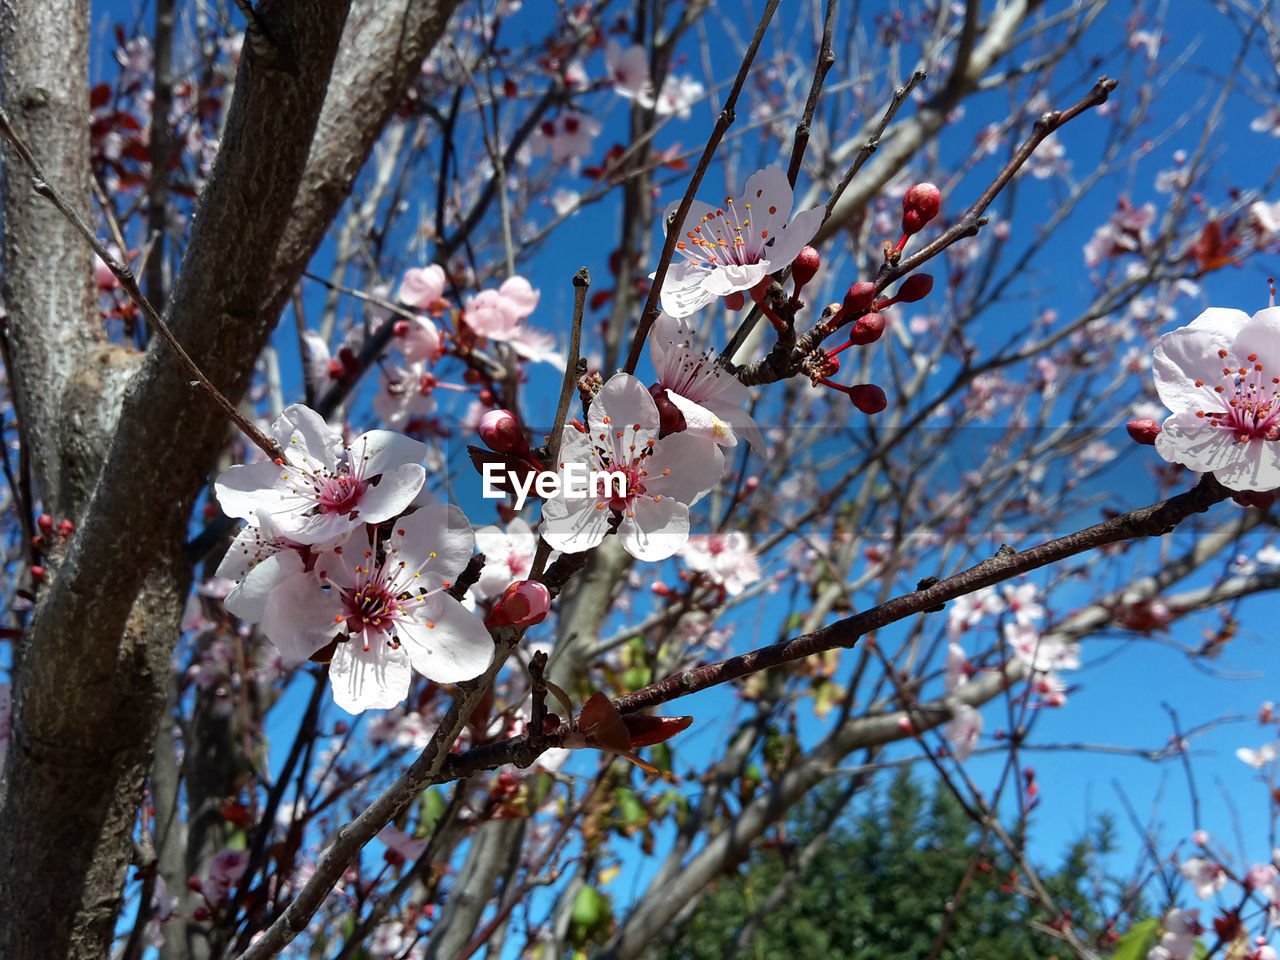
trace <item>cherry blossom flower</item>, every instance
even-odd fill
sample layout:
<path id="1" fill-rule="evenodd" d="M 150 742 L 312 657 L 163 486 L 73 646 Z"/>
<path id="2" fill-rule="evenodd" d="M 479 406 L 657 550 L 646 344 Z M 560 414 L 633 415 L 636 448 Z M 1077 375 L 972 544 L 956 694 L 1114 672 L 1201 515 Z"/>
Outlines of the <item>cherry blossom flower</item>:
<path id="1" fill-rule="evenodd" d="M 682 119 L 689 119 L 692 106 L 706 91 L 702 83 L 689 76 L 677 77 L 669 74 L 665 77 L 657 97 L 651 102 L 657 116 L 675 115 Z"/>
<path id="2" fill-rule="evenodd" d="M 713 582 L 723 587 L 728 595 L 735 596 L 749 585 L 760 579 L 760 568 L 746 533 L 739 531 L 724 533 L 703 534 L 690 537 L 681 551 L 684 560 L 693 571 L 706 574 Z"/>
<path id="3" fill-rule="evenodd" d="M 389 852 L 400 858 L 400 862 L 414 862 L 424 853 L 428 845 L 427 840 L 416 838 L 388 824 L 375 837 L 386 846 Z"/>
<path id="4" fill-rule="evenodd" d="M 1253 120 L 1250 125 L 1251 130 L 1257 132 L 1265 132 L 1275 137 L 1280 137 L 1280 107 L 1274 107 Z"/>
<path id="5" fill-rule="evenodd" d="M 170 919 L 178 902 L 178 898 L 168 893 L 167 884 L 158 872 L 155 877 L 151 903 L 151 910 L 144 931 L 148 944 L 157 950 L 162 948 L 165 941 L 161 925 Z"/>
<path id="6" fill-rule="evenodd" d="M 481 598 L 497 597 L 514 581 L 527 578 L 530 572 L 537 544 L 537 538 L 526 521 L 518 517 L 508 524 L 505 531 L 496 526 L 484 526 L 475 531 L 476 547 L 485 557 L 485 564 L 474 589 Z"/>
<path id="7" fill-rule="evenodd" d="M 1164 931 L 1160 943 L 1149 952 L 1147 960 L 1189 960 L 1195 948 L 1196 939 L 1203 931 L 1199 918 L 1199 908 L 1188 910 L 1172 908 L 1165 915 L 1162 921 Z"/>
<path id="8" fill-rule="evenodd" d="M 202 883 L 201 892 L 210 903 L 216 904 L 226 899 L 235 883 L 242 877 L 248 865 L 249 856 L 247 852 L 242 850 L 223 849 L 213 857 L 209 864 L 207 876 Z"/>
<path id="9" fill-rule="evenodd" d="M 625 550 L 639 560 L 654 561 L 670 557 L 684 545 L 689 535 L 689 508 L 717 484 L 723 469 L 723 457 L 717 444 L 681 432 L 658 440 L 660 417 L 653 398 L 636 377 L 621 373 L 610 378 L 590 405 L 586 434 L 571 425 L 565 428 L 560 449 L 561 491 L 569 490 L 563 472 L 567 463 L 585 464 L 588 470 L 621 474 L 625 481 L 626 496 L 607 496 L 605 491 L 588 489 L 584 497 L 571 499 L 563 492 L 543 505 L 541 536 L 554 548 L 572 554 L 596 547 L 610 530 L 615 513 L 621 516 L 616 531 Z"/>
<path id="10" fill-rule="evenodd" d="M 615 92 L 628 99 L 639 99 L 642 103 L 651 99 L 652 95 L 649 73 L 649 57 L 643 45 L 634 44 L 624 50 L 615 39 L 609 39 L 605 49 L 605 64 Z"/>
<path id="11" fill-rule="evenodd" d="M 302 544 L 333 543 L 364 523 L 377 523 L 397 515 L 409 506 L 425 482 L 425 470 L 419 462 L 427 453 L 424 445 L 400 434 L 380 429 L 363 434 L 343 451 L 340 436 L 314 410 L 297 403 L 286 409 L 270 430 L 284 452 L 283 463 L 267 462 L 231 466 L 214 482 L 218 501 L 227 514 L 259 525 L 267 516 L 279 534 Z"/>
<path id="12" fill-rule="evenodd" d="M 686 260 L 672 264 L 665 277 L 660 297 L 664 311 L 680 319 L 731 293 L 753 288 L 765 277 L 786 267 L 813 237 L 825 216 L 821 206 L 798 213 L 788 222 L 795 198 L 784 171 L 774 164 L 751 175 L 739 199 L 728 197 L 720 208 L 695 200 L 684 223 L 678 229 L 677 250 Z M 667 207 L 663 217 L 664 232 L 672 228 L 670 222 L 681 205 L 677 201 Z"/>
<path id="13" fill-rule="evenodd" d="M 520 323 L 532 313 L 538 302 L 540 294 L 532 288 L 527 280 L 519 276 L 511 276 L 496 290 L 482 290 L 464 303 L 464 317 L 468 327 L 479 335 L 495 340 L 506 341 L 515 339 Z"/>
<path id="14" fill-rule="evenodd" d="M 516 354 L 532 362 L 542 362 L 549 363 L 563 372 L 566 365 L 566 357 L 564 353 L 556 349 L 556 341 L 553 334 L 521 325 L 510 338 L 506 341 Z"/>
<path id="15" fill-rule="evenodd" d="M 1037 627 L 1028 623 L 1005 623 L 1004 635 L 1015 656 L 1026 663 L 1033 673 L 1048 673 L 1056 670 L 1080 668 L 1076 644 L 1069 644 L 1050 636 L 1042 635 Z"/>
<path id="16" fill-rule="evenodd" d="M 270 514 L 240 530 L 221 561 L 215 575 L 234 582 L 234 587 L 223 597 L 223 604 L 229 612 L 245 621 L 255 623 L 263 620 L 271 593 L 281 581 L 306 569 L 309 561 L 313 559 L 309 547 L 280 534 L 276 529 Z"/>
<path id="17" fill-rule="evenodd" d="M 696 352 L 693 346 L 694 329 L 689 322 L 663 313 L 656 320 L 649 336 L 650 353 L 658 384 L 682 415 L 687 430 L 692 436 L 710 439 L 723 446 L 737 446 L 737 433 L 741 431 L 753 448 L 764 455 L 766 447 L 755 420 L 743 409 L 748 397 L 747 388 L 719 364 L 714 350 Z"/>
<path id="18" fill-rule="evenodd" d="M 1254 769 L 1261 769 L 1274 761 L 1277 755 L 1277 750 L 1280 746 L 1279 742 L 1265 744 L 1257 750 L 1241 747 L 1236 750 L 1236 757 Z"/>
<path id="19" fill-rule="evenodd" d="M 1187 860 L 1179 866 L 1179 873 L 1194 885 L 1197 896 L 1201 899 L 1208 899 L 1215 893 L 1225 888 L 1228 878 L 1226 871 L 1220 864 L 1203 858 L 1195 857 Z"/>
<path id="20" fill-rule="evenodd" d="M 980 711 L 967 704 L 961 704 L 954 708 L 952 718 L 944 727 L 944 735 L 951 745 L 952 753 L 956 760 L 962 762 L 969 759 L 977 745 L 983 728 L 983 721 Z"/>
<path id="21" fill-rule="evenodd" d="M 575 173 L 582 158 L 591 155 L 593 142 L 602 129 L 600 122 L 587 115 L 573 112 L 563 112 L 554 120 L 544 122 L 530 139 L 529 152 L 534 157 L 549 153 L 551 162 L 558 165 L 568 162 L 571 170 Z"/>
<path id="22" fill-rule="evenodd" d="M 1000 613 L 1004 608 L 1004 604 L 993 587 L 985 587 L 973 593 L 962 596 L 947 606 L 948 615 L 947 630 L 950 637 L 954 639 L 969 628 L 979 623 L 986 615 Z"/>
<path id="23" fill-rule="evenodd" d="M 1156 388 L 1162 402 L 1173 412 L 1164 422 L 1154 445 L 1162 458 L 1201 473 L 1212 472 L 1220 483 L 1233 490 L 1272 490 L 1280 485 L 1280 406 L 1280 308 L 1268 307 L 1251 317 L 1236 309 L 1210 308 L 1186 326 L 1160 337 L 1152 359 Z"/>
<path id="24" fill-rule="evenodd" d="M 446 282 L 446 276 L 442 267 L 437 264 L 431 264 L 424 268 L 411 268 L 405 271 L 396 295 L 397 300 L 417 310 L 425 310 L 442 298 Z"/>
<path id="25" fill-rule="evenodd" d="M 407 367 L 386 365 L 379 375 L 380 390 L 373 397 L 372 406 L 387 426 L 396 430 L 402 430 L 412 421 L 427 417 L 434 413 L 438 404 L 433 393 L 438 383 L 437 378 L 420 362 L 410 362 Z"/>
<path id="26" fill-rule="evenodd" d="M 1018 174 L 1026 172 L 1036 179 L 1046 179 L 1057 174 L 1065 174 L 1069 168 L 1069 162 L 1063 159 L 1065 155 L 1065 149 L 1055 132 L 1049 134 L 1035 149 L 1025 166 L 1019 169 Z"/>
<path id="27" fill-rule="evenodd" d="M 1017 585 L 1005 585 L 1002 589 L 1003 598 L 1008 610 L 1014 614 L 1016 622 L 1025 625 L 1044 617 L 1045 611 L 1042 605 L 1038 602 L 1039 590 L 1033 583 L 1022 583 Z"/>
<path id="28" fill-rule="evenodd" d="M 414 363 L 426 363 L 433 366 L 443 352 L 443 342 L 438 328 L 432 320 L 424 316 L 417 316 L 404 322 L 403 326 L 397 325 L 396 332 L 398 338 L 396 345 L 407 361 Z"/>
<path id="29" fill-rule="evenodd" d="M 398 521 L 387 539 L 362 550 L 357 536 L 317 558 L 313 571 L 297 573 L 276 586 L 262 628 L 287 659 L 297 661 L 309 657 L 336 639 L 329 671 L 335 703 L 349 712 L 391 707 L 406 699 L 413 670 L 441 684 L 473 679 L 487 668 L 493 657 L 493 640 L 478 619 L 445 591 L 470 560 L 475 537 L 459 508 L 433 503 Z"/>

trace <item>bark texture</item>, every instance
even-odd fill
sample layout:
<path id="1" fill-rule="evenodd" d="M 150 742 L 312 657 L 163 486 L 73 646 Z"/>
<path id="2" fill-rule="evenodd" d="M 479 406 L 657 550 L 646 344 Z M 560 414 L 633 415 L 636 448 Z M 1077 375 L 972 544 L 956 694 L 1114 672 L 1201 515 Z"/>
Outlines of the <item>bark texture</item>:
<path id="1" fill-rule="evenodd" d="M 227 432 L 216 406 L 194 390 L 166 347 L 155 342 L 127 387 L 114 431 L 105 423 L 93 435 L 109 438 L 104 463 L 59 567 L 45 586 L 25 636 L 15 649 L 15 698 L 8 772 L 0 805 L 0 895 L 9 906 L 0 919 L 0 954 L 7 958 L 102 957 L 109 951 L 139 801 L 168 687 L 178 617 L 190 575 L 181 551 L 189 509 Z M 218 161 L 204 192 L 167 315 L 175 334 L 216 386 L 232 399 L 241 395 L 276 318 L 261 311 L 268 277 L 261 264 L 273 262 L 300 184 L 350 0 L 303 3 L 265 0 L 256 8 L 260 29 L 250 31 Z M 72 42 L 79 54 L 64 66 L 69 87 L 41 94 L 45 65 L 33 54 L 13 61 L 5 48 L 6 101 L 32 105 L 28 112 L 73 144 L 85 136 L 84 43 Z M 94 342 L 80 349 L 74 326 L 89 327 L 82 297 L 61 306 L 75 316 L 12 343 L 17 368 L 66 370 L 66 381 L 92 381 Z M 44 41 L 31 36 L 37 9 L 47 0 L 6 6 L 3 32 L 9 46 L 33 45 L 45 59 L 65 46 L 69 28 L 84 25 L 88 4 L 65 4 L 51 18 Z M 7 242 L 33 246 L 19 272 L 23 278 L 48 277 L 59 261 L 79 261 L 78 290 L 89 284 L 89 261 L 78 251 L 34 233 Z M 70 486 L 50 465 L 62 451 L 66 413 L 33 403 L 24 425 L 27 437 L 47 437 L 46 474 L 59 490 Z M 67 174 L 66 192 L 82 196 L 74 163 L 65 174 L 49 165 L 50 180 Z M 90 417 L 104 408 L 81 390 L 78 415 Z"/>

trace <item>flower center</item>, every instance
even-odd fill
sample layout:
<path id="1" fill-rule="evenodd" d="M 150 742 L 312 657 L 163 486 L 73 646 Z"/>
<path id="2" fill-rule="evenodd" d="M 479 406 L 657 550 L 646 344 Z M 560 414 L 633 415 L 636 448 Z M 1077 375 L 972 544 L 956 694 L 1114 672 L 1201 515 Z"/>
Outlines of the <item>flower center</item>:
<path id="1" fill-rule="evenodd" d="M 701 217 L 698 224 L 686 233 L 686 239 L 677 242 L 676 249 L 689 259 L 706 267 L 718 265 L 745 265 L 758 263 L 762 260 L 769 235 L 767 229 L 761 230 L 757 237 L 751 225 L 751 203 L 744 203 L 745 218 L 740 220 L 733 197 L 725 197 L 725 206 Z M 776 207 L 769 207 L 770 216 L 776 213 Z"/>
<path id="2" fill-rule="evenodd" d="M 322 513 L 354 513 L 358 505 L 361 495 L 368 484 L 348 474 L 329 474 L 315 478 L 316 501 L 319 509 Z"/>
<path id="3" fill-rule="evenodd" d="M 1236 360 L 1225 350 L 1219 350 L 1219 358 L 1228 362 L 1222 369 L 1222 381 L 1212 389 L 1222 409 L 1197 411 L 1197 416 L 1211 421 L 1222 430 L 1229 432 L 1235 442 L 1244 443 L 1256 440 L 1275 440 L 1280 438 L 1280 377 L 1269 376 L 1257 354 L 1249 354 L 1244 363 L 1231 367 L 1230 361 Z M 1206 386 L 1203 380 L 1196 380 L 1197 387 Z"/>

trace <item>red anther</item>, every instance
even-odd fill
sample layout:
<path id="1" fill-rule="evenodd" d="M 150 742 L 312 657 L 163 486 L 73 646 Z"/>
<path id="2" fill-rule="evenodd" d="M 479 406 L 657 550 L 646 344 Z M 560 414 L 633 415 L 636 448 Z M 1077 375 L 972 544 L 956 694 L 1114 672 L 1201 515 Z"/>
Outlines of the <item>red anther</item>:
<path id="1" fill-rule="evenodd" d="M 47 537 L 52 532 L 54 524 L 52 516 L 46 513 L 42 513 L 37 519 L 37 526 L 41 533 Z"/>
<path id="2" fill-rule="evenodd" d="M 1161 426 L 1152 419 L 1136 419 L 1126 423 L 1126 428 L 1131 438 L 1137 443 L 1147 445 L 1154 445 L 1161 430 Z"/>
<path id="3" fill-rule="evenodd" d="M 815 277 L 820 265 L 820 254 L 814 247 L 805 245 L 792 263 L 792 277 L 795 282 L 796 294 Z"/>
<path id="4" fill-rule="evenodd" d="M 75 527 L 73 521 L 65 518 L 57 523 L 57 528 L 60 538 L 64 540 L 74 531 Z"/>
<path id="5" fill-rule="evenodd" d="M 932 276 L 928 274 L 914 274 L 906 279 L 900 286 L 896 295 L 887 301 L 882 301 L 876 305 L 876 310 L 881 310 L 895 303 L 910 303 L 919 301 L 925 297 L 931 292 L 934 281 Z"/>
<path id="6" fill-rule="evenodd" d="M 652 583 L 650 588 L 652 593 L 661 597 L 666 597 L 671 594 L 671 590 L 666 584 L 661 581 L 656 581 Z"/>
<path id="7" fill-rule="evenodd" d="M 916 233 L 920 230 L 938 214 L 942 200 L 940 191 L 933 183 L 920 183 L 911 187 L 903 197 L 902 232 L 908 236 Z"/>
<path id="8" fill-rule="evenodd" d="M 519 89 L 515 81 L 509 78 L 504 78 L 503 85 L 504 96 L 509 99 L 518 96 Z"/>
<path id="9" fill-rule="evenodd" d="M 31 576 L 34 581 L 40 581 L 44 579 L 46 572 L 45 567 L 38 565 L 32 565 L 30 569 Z"/>
<path id="10" fill-rule="evenodd" d="M 848 289 L 840 309 L 840 316 L 845 317 L 851 315 L 856 316 L 871 310 L 876 296 L 876 288 L 874 283 L 867 281 L 863 281 L 854 284 Z"/>
<path id="11" fill-rule="evenodd" d="M 740 291 L 736 291 L 727 295 L 723 298 L 726 308 L 731 311 L 736 312 L 744 308 L 745 304 L 745 295 Z"/>
<path id="12" fill-rule="evenodd" d="M 396 322 L 393 327 L 393 334 L 397 337 L 403 337 L 407 335 L 410 328 L 408 320 L 401 319 Z"/>
<path id="13" fill-rule="evenodd" d="M 489 406 L 493 406 L 495 401 L 492 391 L 486 388 L 480 391 L 478 395 L 478 399 L 482 405 Z"/>
<path id="14" fill-rule="evenodd" d="M 527 452 L 529 448 L 519 421 L 511 411 L 503 409 L 489 410 L 481 417 L 477 431 L 483 443 L 495 452 L 521 455 Z"/>
<path id="15" fill-rule="evenodd" d="M 851 401 L 856 408 L 864 414 L 871 415 L 879 413 L 887 407 L 887 396 L 879 386 L 872 384 L 862 384 L 850 387 L 848 393 Z"/>
<path id="16" fill-rule="evenodd" d="M 866 345 L 874 342 L 882 336 L 885 328 L 885 317 L 878 312 L 871 312 L 865 314 L 854 322 L 849 334 L 850 342 L 855 345 Z"/>

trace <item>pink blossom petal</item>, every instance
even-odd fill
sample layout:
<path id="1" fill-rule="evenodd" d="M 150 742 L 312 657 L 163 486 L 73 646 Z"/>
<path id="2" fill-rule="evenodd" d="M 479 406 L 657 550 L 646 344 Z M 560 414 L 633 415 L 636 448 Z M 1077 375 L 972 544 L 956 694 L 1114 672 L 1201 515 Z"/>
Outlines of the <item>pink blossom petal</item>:
<path id="1" fill-rule="evenodd" d="M 349 713 L 357 714 L 367 709 L 388 709 L 402 703 L 408 695 L 413 672 L 409 657 L 404 649 L 393 648 L 385 641 L 372 644 L 367 651 L 357 638 L 336 645 L 329 672 L 334 702 Z"/>

